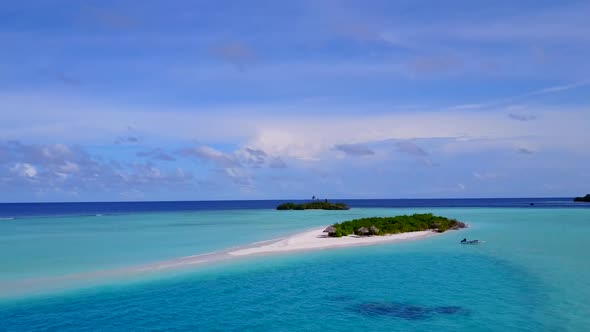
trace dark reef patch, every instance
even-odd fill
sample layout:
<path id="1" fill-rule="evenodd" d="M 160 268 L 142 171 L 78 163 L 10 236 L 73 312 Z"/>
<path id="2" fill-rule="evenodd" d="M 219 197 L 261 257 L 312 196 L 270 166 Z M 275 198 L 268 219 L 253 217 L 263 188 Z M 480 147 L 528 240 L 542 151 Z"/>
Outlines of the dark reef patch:
<path id="1" fill-rule="evenodd" d="M 465 315 L 469 313 L 466 309 L 456 306 L 419 306 L 410 304 L 390 302 L 391 303 L 374 303 L 363 303 L 352 307 L 352 310 L 358 313 L 368 316 L 385 316 L 408 320 L 425 320 L 437 315 Z"/>

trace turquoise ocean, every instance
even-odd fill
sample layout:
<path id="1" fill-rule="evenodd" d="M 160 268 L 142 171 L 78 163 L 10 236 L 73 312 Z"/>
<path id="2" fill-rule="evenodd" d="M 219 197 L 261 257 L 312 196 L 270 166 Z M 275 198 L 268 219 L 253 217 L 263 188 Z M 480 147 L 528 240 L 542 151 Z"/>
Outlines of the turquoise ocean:
<path id="1" fill-rule="evenodd" d="M 121 208 L 66 206 L 52 207 L 0 205 L 0 331 L 412 331 L 590 331 L 590 205 L 575 205 L 564 199 L 534 201 L 509 199 L 504 201 L 485 200 L 464 202 L 444 200 L 417 203 L 408 201 L 350 202 L 353 208 L 347 211 L 274 211 L 274 202 L 251 204 L 202 203 L 199 208 L 162 206 Z M 284 236 L 313 228 L 359 217 L 418 213 L 429 212 L 466 221 L 470 228 L 414 241 L 250 257 L 193 267 L 185 266 L 157 271 L 142 271 L 138 267 L 157 262 L 170 262 L 180 257 L 218 251 Z M 463 237 L 484 240 L 483 244 L 470 246 L 458 244 Z"/>

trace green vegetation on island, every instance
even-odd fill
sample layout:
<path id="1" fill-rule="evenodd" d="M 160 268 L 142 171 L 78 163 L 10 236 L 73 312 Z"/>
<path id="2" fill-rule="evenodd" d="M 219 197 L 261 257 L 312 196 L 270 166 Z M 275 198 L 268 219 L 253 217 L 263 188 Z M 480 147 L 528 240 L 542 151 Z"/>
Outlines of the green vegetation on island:
<path id="1" fill-rule="evenodd" d="M 393 234 L 417 231 L 433 230 L 439 232 L 444 232 L 450 229 L 454 230 L 467 227 L 464 223 L 456 220 L 434 215 L 430 213 L 422 214 L 405 215 L 390 217 L 377 217 L 357 219 L 335 224 L 327 228 L 324 232 L 327 232 L 330 237 L 340 237 L 353 234 L 362 235 L 380 235 Z"/>
<path id="2" fill-rule="evenodd" d="M 576 197 L 574 198 L 574 202 L 590 202 L 590 194 L 588 194 L 583 197 Z"/>
<path id="3" fill-rule="evenodd" d="M 327 199 L 323 201 L 315 201 L 304 203 L 299 204 L 293 203 L 285 203 L 277 206 L 276 210 L 306 210 L 311 209 L 334 210 L 347 210 L 351 208 L 343 203 L 335 203 L 329 202 Z"/>

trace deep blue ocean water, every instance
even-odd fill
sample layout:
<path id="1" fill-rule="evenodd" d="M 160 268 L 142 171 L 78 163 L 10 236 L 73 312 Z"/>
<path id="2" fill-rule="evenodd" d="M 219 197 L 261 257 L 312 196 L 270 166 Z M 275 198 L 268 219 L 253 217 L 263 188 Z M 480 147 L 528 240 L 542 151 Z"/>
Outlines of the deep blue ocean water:
<path id="1" fill-rule="evenodd" d="M 590 331 L 590 265 L 588 261 L 590 225 L 590 204 L 573 204 L 569 198 L 528 199 L 421 200 L 346 200 L 353 208 L 348 211 L 274 211 L 278 201 L 118 203 L 0 204 L 0 233 L 0 331 L 196 331 L 362 331 Z M 81 278 L 74 281 L 63 276 L 76 276 L 218 250 L 282 236 L 321 225 L 363 216 L 394 215 L 415 212 L 431 212 L 467 221 L 471 228 L 418 241 L 254 257 L 202 267 L 133 276 L 128 278 Z M 487 242 L 478 246 L 462 246 L 457 243 L 463 237 L 483 239 Z"/>
<path id="2" fill-rule="evenodd" d="M 236 200 L 237 201 L 171 201 L 149 202 L 87 202 L 65 203 L 0 203 L 0 218 L 12 218 L 34 216 L 77 216 L 151 212 L 168 212 L 191 211 L 264 209 L 272 209 L 287 200 Z M 528 207 L 531 203 L 538 207 L 589 207 L 586 205 L 573 202 L 573 198 L 557 197 L 559 198 L 487 198 L 465 199 L 458 198 L 452 199 L 341 199 L 333 201 L 344 202 L 353 207 L 364 208 L 407 207 Z M 288 200 L 292 202 L 306 202 L 306 200 Z"/>

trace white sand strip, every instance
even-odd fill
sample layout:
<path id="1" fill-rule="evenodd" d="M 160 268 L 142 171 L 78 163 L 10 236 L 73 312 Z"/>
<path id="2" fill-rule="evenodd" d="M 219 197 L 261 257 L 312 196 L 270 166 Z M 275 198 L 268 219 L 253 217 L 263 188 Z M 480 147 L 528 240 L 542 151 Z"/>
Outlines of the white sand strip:
<path id="1" fill-rule="evenodd" d="M 379 236 L 365 236 L 361 237 L 354 235 L 337 238 L 335 237 L 329 237 L 322 231 L 327 227 L 322 227 L 289 236 L 271 243 L 227 251 L 227 254 L 234 256 L 244 256 L 271 253 L 289 252 L 293 251 L 312 250 L 352 246 L 357 246 L 372 245 L 387 242 L 391 242 L 420 239 L 437 233 L 430 231 L 423 231 L 411 232 Z"/>
<path id="2" fill-rule="evenodd" d="M 373 245 L 388 242 L 416 240 L 438 234 L 432 231 L 426 231 L 412 232 L 381 236 L 368 236 L 360 237 L 355 235 L 337 238 L 329 237 L 322 231 L 327 227 L 322 227 L 273 240 L 256 242 L 247 246 L 189 256 L 137 266 L 133 266 L 107 270 L 86 272 L 61 276 L 24 279 L 5 282 L 0 282 L 0 293 L 8 293 L 12 289 L 21 289 L 25 288 L 32 292 L 37 288 L 42 289 L 49 283 L 54 284 L 56 289 L 76 281 L 86 281 L 153 272 L 158 271 L 179 269 L 192 266 L 207 265 L 217 262 L 236 259 L 249 256 L 284 253 L 311 250 L 317 250 L 341 247 Z"/>

